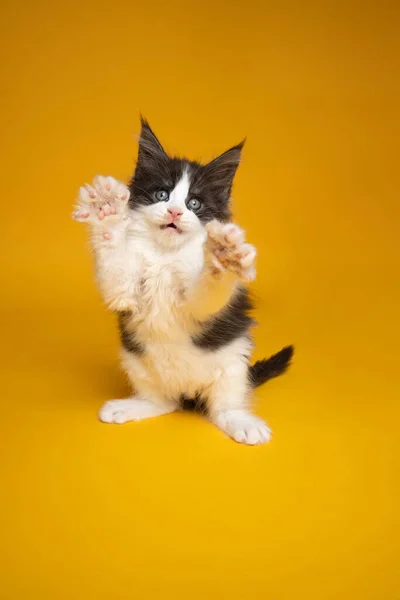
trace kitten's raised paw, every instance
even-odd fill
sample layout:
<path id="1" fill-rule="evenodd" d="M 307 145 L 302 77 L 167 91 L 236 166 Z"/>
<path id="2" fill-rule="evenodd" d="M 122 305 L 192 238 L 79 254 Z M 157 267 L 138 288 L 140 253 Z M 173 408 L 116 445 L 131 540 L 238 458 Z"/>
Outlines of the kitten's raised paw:
<path id="1" fill-rule="evenodd" d="M 258 445 L 263 444 L 269 441 L 271 437 L 271 431 L 267 425 L 259 418 L 243 410 L 231 410 L 222 411 L 216 415 L 213 421 L 220 429 L 237 442 L 249 445 Z"/>
<path id="2" fill-rule="evenodd" d="M 244 242 L 245 236 L 244 231 L 236 225 L 232 223 L 224 224 L 214 220 L 207 225 L 208 236 L 207 245 L 216 275 L 228 270 L 236 273 L 243 281 L 248 282 L 254 280 L 256 274 L 255 267 L 256 251 L 255 247 Z"/>
<path id="3" fill-rule="evenodd" d="M 110 176 L 105 177 L 98 175 L 93 179 L 93 185 L 86 184 L 80 188 L 77 201 L 77 208 L 73 214 L 73 219 L 82 222 L 88 222 L 108 220 L 114 218 L 123 214 L 126 208 L 130 194 L 128 187 L 122 182 Z"/>

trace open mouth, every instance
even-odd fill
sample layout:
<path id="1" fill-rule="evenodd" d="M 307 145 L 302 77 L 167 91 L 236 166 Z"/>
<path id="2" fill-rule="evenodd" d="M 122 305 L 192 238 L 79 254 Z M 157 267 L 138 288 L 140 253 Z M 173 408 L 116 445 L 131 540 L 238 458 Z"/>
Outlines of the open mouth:
<path id="1" fill-rule="evenodd" d="M 182 231 L 173 223 L 168 223 L 170 224 L 162 225 L 161 228 L 163 230 L 167 229 L 176 231 L 178 233 L 182 233 Z"/>

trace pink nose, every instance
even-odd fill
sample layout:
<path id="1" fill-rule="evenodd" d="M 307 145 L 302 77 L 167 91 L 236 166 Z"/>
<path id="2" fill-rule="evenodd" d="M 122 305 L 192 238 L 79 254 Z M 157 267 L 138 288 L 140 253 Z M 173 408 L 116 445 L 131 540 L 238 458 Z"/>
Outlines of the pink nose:
<path id="1" fill-rule="evenodd" d="M 175 208 L 168 208 L 168 211 L 171 215 L 174 220 L 183 214 L 183 212 L 179 209 Z"/>

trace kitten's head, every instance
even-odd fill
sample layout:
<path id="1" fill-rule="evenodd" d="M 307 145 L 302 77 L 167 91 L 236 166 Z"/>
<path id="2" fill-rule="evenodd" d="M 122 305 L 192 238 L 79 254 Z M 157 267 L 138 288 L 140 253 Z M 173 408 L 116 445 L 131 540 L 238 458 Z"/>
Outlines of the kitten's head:
<path id="1" fill-rule="evenodd" d="M 206 165 L 184 159 L 168 156 L 147 122 L 142 118 L 142 127 L 139 142 L 139 152 L 135 172 L 130 184 L 131 197 L 129 203 L 131 209 L 140 212 L 150 234 L 162 245 L 168 247 L 176 247 L 189 240 L 191 236 L 204 232 L 205 225 L 214 219 L 224 222 L 228 221 L 231 216 L 229 204 L 232 184 L 240 159 L 243 142 L 231 148 Z"/>

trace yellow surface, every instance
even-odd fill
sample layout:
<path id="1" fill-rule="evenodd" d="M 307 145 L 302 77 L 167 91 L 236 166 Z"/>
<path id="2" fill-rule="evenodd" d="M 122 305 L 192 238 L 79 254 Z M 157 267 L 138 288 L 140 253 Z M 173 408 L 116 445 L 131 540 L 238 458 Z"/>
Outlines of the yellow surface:
<path id="1" fill-rule="evenodd" d="M 2 463 L 0 593 L 1 600 L 256 598 L 271 600 L 399 600 L 400 592 L 398 573 L 399 341 L 399 24 L 396 3 L 331 3 L 208 2 L 10 2 L 2 3 L 2 232 L 2 405 L 0 431 Z M 235 444 L 196 415 L 176 414 L 138 424 L 109 426 L 98 423 L 95 414 L 103 401 L 127 393 L 117 362 L 117 333 L 113 317 L 105 312 L 94 286 L 85 229 L 69 219 L 77 187 L 98 172 L 128 178 L 135 156 L 141 110 L 170 150 L 208 159 L 247 135 L 248 140 L 235 190 L 236 218 L 259 249 L 259 275 L 254 289 L 259 299 L 256 356 L 268 354 L 293 341 L 298 352 L 290 374 L 265 386 L 257 395 L 257 412 L 268 420 L 276 435 L 270 445 L 252 449 Z"/>

